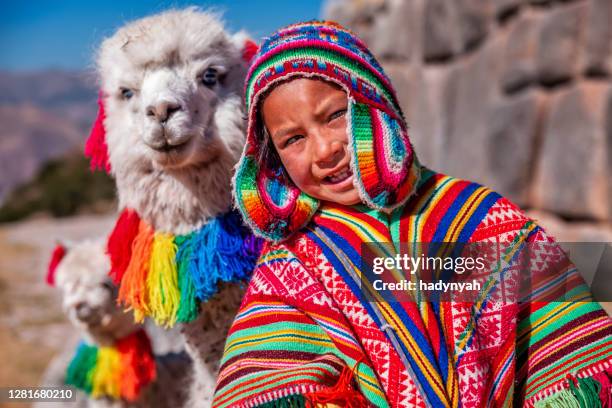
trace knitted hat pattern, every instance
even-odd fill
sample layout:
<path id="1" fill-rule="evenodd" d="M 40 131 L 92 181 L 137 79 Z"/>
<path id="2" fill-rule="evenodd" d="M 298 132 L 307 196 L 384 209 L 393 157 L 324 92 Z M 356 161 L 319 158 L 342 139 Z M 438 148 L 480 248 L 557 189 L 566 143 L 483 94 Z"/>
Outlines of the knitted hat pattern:
<path id="1" fill-rule="evenodd" d="M 409 139 L 406 124 L 390 81 L 379 64 L 363 42 L 352 33 L 338 24 L 331 22 L 310 21 L 289 26 L 279 30 L 263 42 L 254 58 L 246 78 L 245 91 L 248 114 L 247 141 L 233 180 L 234 195 L 237 207 L 256 235 L 272 241 L 282 241 L 306 225 L 319 206 L 319 200 L 301 191 L 293 184 L 283 168 L 273 168 L 271 163 L 258 163 L 262 145 L 260 116 L 257 112 L 260 98 L 274 85 L 291 77 L 314 77 L 335 83 L 344 89 L 348 97 L 347 120 L 348 145 L 354 182 L 362 201 L 372 208 L 391 209 L 403 204 L 409 198 L 417 183 L 420 168 Z"/>

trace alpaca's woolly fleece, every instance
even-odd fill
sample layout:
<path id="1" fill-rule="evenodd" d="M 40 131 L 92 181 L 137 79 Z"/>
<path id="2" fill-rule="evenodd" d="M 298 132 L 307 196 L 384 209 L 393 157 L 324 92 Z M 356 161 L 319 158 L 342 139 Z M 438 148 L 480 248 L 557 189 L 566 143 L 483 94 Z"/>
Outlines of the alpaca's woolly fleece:
<path id="1" fill-rule="evenodd" d="M 121 214 L 107 244 L 108 253 L 112 261 L 111 276 L 119 286 L 118 301 L 133 311 L 137 322 L 142 322 L 145 316 L 152 317 L 158 325 L 172 326 L 177 322 L 189 322 L 195 319 L 199 311 L 199 303 L 207 300 L 217 292 L 219 284 L 223 282 L 239 283 L 246 280 L 253 268 L 261 249 L 261 241 L 253 236 L 242 223 L 238 213 L 232 212 L 214 218 L 198 230 L 186 235 L 177 236 L 154 230 L 132 210 L 126 209 Z"/>
<path id="2" fill-rule="evenodd" d="M 179 10 L 172 10 L 128 23 L 102 42 L 97 55 L 97 69 L 100 79 L 100 111 L 88 143 L 92 166 L 105 162 L 107 154 L 111 174 L 116 181 L 119 208 L 132 208 L 155 229 L 178 235 L 188 234 L 231 207 L 231 175 L 244 145 L 245 127 L 242 88 L 248 62 L 256 48 L 245 33 L 229 34 L 216 14 L 193 7 Z M 148 108 L 170 102 L 180 107 L 163 125 L 146 112 Z M 206 86 L 201 77 L 209 70 L 216 72 L 218 79 L 214 85 Z M 155 148 L 166 143 L 177 148 L 167 152 Z"/>
<path id="3" fill-rule="evenodd" d="M 247 75 L 246 96 L 249 121 L 246 144 L 233 181 L 234 193 L 238 207 L 256 234 L 274 241 L 283 240 L 306 224 L 318 207 L 318 200 L 300 191 L 283 172 L 283 168 L 271 168 L 265 163 L 258 163 L 263 124 L 259 122 L 258 108 L 262 98 L 275 84 L 293 77 L 314 77 L 333 82 L 341 86 L 348 94 L 348 136 L 354 182 L 362 200 L 374 209 L 393 208 L 407 201 L 418 179 L 418 164 L 408 137 L 407 126 L 388 77 L 362 41 L 344 28 L 332 22 L 308 22 L 289 26 L 278 31 L 264 41 L 255 57 Z"/>
<path id="4" fill-rule="evenodd" d="M 143 389 L 156 378 L 156 370 L 155 361 L 148 336 L 144 330 L 139 330 L 117 341 L 114 346 L 105 346 L 101 347 L 83 342 L 79 345 L 74 357 L 67 369 L 65 383 L 74 386 L 94 398 L 108 397 L 114 399 L 123 399 L 127 401 L 134 401 L 138 399 Z"/>

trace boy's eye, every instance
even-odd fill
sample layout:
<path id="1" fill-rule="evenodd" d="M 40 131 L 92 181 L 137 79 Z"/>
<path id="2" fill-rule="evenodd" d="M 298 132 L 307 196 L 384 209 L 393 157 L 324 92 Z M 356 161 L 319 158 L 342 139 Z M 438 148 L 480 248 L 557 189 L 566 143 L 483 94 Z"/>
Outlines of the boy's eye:
<path id="1" fill-rule="evenodd" d="M 329 120 L 331 121 L 337 118 L 341 117 L 345 115 L 347 111 L 347 109 L 342 109 L 335 112 L 331 115 Z"/>
<path id="2" fill-rule="evenodd" d="M 296 142 L 304 136 L 301 135 L 296 135 L 287 139 L 284 143 L 283 147 L 287 147 L 292 144 Z"/>

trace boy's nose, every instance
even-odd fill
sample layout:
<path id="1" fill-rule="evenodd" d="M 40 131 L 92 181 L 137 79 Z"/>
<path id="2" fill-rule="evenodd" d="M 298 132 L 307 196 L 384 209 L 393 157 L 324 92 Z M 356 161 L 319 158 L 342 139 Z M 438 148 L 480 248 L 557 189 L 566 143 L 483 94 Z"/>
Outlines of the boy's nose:
<path id="1" fill-rule="evenodd" d="M 315 160 L 319 166 L 326 167 L 331 167 L 335 166 L 338 160 L 342 158 L 342 153 L 344 149 L 342 143 L 337 140 L 325 140 L 325 138 L 319 138 L 315 146 Z"/>

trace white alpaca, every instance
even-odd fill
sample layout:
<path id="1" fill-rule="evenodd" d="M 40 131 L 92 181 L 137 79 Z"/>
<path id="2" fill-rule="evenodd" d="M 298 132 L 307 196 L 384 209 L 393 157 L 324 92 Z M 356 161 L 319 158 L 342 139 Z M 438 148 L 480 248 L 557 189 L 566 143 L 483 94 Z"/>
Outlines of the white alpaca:
<path id="1" fill-rule="evenodd" d="M 120 208 L 132 209 L 155 230 L 176 235 L 186 234 L 198 229 L 213 218 L 231 209 L 231 179 L 234 167 L 244 146 L 245 124 L 242 91 L 246 68 L 242 53 L 246 38 L 243 34 L 228 35 L 219 20 L 212 14 L 193 8 L 171 11 L 138 20 L 123 27 L 101 45 L 97 61 L 106 115 L 104 125 L 112 175 L 116 181 Z M 241 300 L 242 290 L 232 284 L 225 284 L 218 294 L 203 304 L 198 319 L 182 326 L 187 350 L 195 363 L 191 393 L 191 406 L 210 406 L 219 363 L 228 329 Z"/>
<path id="2" fill-rule="evenodd" d="M 142 325 L 135 324 L 132 315 L 123 311 L 116 303 L 116 290 L 107 274 L 110 264 L 105 252 L 105 243 L 101 241 L 86 241 L 66 248 L 67 253 L 58 263 L 54 273 L 54 285 L 62 292 L 62 307 L 71 322 L 88 345 L 98 347 L 114 347 L 117 342 L 143 328 Z M 169 354 L 156 358 L 157 380 L 146 387 L 136 401 L 130 402 L 121 399 L 99 398 L 90 398 L 82 405 L 96 408 L 125 407 L 172 407 L 181 406 L 186 399 L 185 384 L 187 380 L 184 372 L 190 368 L 190 360 L 185 356 Z M 61 371 L 53 374 L 56 385 L 62 384 L 68 363 L 66 358 L 69 354 L 65 353 L 60 364 L 56 364 Z"/>

